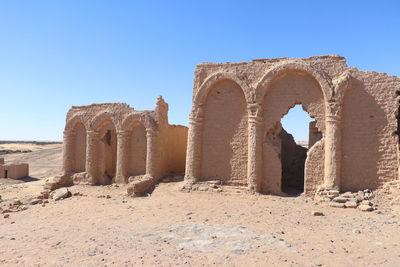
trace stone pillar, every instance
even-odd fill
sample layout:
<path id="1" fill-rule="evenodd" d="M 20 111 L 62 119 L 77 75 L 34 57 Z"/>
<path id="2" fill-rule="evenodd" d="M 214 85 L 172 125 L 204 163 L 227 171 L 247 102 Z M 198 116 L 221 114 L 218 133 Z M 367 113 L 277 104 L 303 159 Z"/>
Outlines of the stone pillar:
<path id="1" fill-rule="evenodd" d="M 325 119 L 325 143 L 324 176 L 324 188 L 327 189 L 340 190 L 341 159 L 341 128 L 339 112 L 334 112 L 328 109 L 329 114 L 326 114 Z"/>
<path id="2" fill-rule="evenodd" d="M 158 154 L 157 141 L 157 132 L 151 129 L 146 129 L 147 146 L 146 153 L 146 176 L 158 179 L 159 177 L 159 169 L 156 169 L 161 167 L 158 161 L 158 157 L 157 152 Z"/>
<path id="3" fill-rule="evenodd" d="M 255 192 L 261 192 L 262 170 L 262 127 L 263 123 L 262 112 L 262 106 L 258 104 L 250 104 L 248 111 L 248 156 L 247 169 L 248 187 L 250 191 Z"/>
<path id="4" fill-rule="evenodd" d="M 122 184 L 127 183 L 127 165 L 129 154 L 128 156 L 129 146 L 129 142 L 130 132 L 126 131 L 120 131 L 122 132 L 117 132 L 117 155 L 115 183 L 119 183 Z"/>
<path id="5" fill-rule="evenodd" d="M 99 166 L 98 148 L 99 146 L 99 132 L 95 131 L 88 131 L 87 134 L 86 160 L 86 173 L 87 171 L 89 181 L 86 182 L 93 184 L 94 184 L 98 181 L 100 173 Z"/>
<path id="6" fill-rule="evenodd" d="M 196 107 L 190 115 L 188 137 L 188 143 L 186 160 L 185 175 L 185 181 L 188 183 L 194 183 L 198 181 L 200 177 L 201 165 L 201 159 L 202 153 L 201 149 L 202 143 L 203 119 L 203 107 Z"/>
<path id="7" fill-rule="evenodd" d="M 75 146 L 76 132 L 74 131 L 64 131 L 63 140 L 63 170 L 64 174 L 70 173 L 70 172 L 74 171 L 75 165 L 75 156 L 74 158 L 75 150 Z"/>

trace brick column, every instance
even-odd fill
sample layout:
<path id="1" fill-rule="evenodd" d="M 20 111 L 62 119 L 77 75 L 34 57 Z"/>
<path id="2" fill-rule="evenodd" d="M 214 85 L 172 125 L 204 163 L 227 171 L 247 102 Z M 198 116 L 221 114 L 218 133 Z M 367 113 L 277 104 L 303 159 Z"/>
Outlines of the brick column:
<path id="1" fill-rule="evenodd" d="M 203 121 L 202 115 L 203 111 L 202 107 L 196 107 L 190 115 L 189 127 L 188 136 L 188 143 L 186 160 L 185 177 L 185 181 L 189 183 L 195 183 L 200 178 L 202 150 L 201 152 L 202 141 Z"/>
<path id="2" fill-rule="evenodd" d="M 64 174 L 70 173 L 70 172 L 74 171 L 75 165 L 75 157 L 74 159 L 75 151 L 76 147 L 75 149 L 76 132 L 74 131 L 64 131 L 63 136 L 63 170 Z"/>
<path id="3" fill-rule="evenodd" d="M 98 149 L 99 145 L 99 133 L 96 131 L 88 131 L 87 133 L 86 162 L 86 171 L 89 177 L 87 182 L 93 184 L 97 183 L 100 174 L 99 165 Z"/>
<path id="4" fill-rule="evenodd" d="M 159 170 L 156 168 L 160 168 L 160 167 L 158 160 L 157 141 L 157 132 L 151 129 L 146 129 L 147 146 L 146 153 L 146 175 L 152 178 L 154 178 L 158 179 L 159 177 Z"/>
<path id="5" fill-rule="evenodd" d="M 263 127 L 262 106 L 258 104 L 250 104 L 248 108 L 248 156 L 247 169 L 248 187 L 250 191 L 255 192 L 261 192 L 262 168 L 262 129 Z"/>
<path id="6" fill-rule="evenodd" d="M 127 183 L 127 166 L 129 143 L 130 132 L 126 131 L 120 131 L 122 132 L 117 132 L 117 155 L 116 170 L 115 183 L 119 183 L 122 184 Z"/>
<path id="7" fill-rule="evenodd" d="M 325 148 L 324 171 L 324 188 L 329 189 L 340 190 L 340 183 L 341 161 L 341 123 L 340 108 L 337 104 L 333 103 L 329 103 L 326 110 L 325 123 Z"/>

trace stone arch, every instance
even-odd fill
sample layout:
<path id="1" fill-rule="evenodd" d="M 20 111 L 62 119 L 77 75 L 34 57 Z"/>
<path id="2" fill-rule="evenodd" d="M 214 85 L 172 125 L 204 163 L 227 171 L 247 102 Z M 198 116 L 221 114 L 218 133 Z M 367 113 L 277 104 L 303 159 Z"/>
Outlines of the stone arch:
<path id="1" fill-rule="evenodd" d="M 328 76 L 324 73 L 314 69 L 311 65 L 297 62 L 291 62 L 287 63 L 282 63 L 277 65 L 268 71 L 259 81 L 256 86 L 256 99 L 257 103 L 262 103 L 267 92 L 272 84 L 274 79 L 289 72 L 300 72 L 308 74 L 312 77 L 318 82 L 324 96 L 324 101 L 331 99 L 334 95 L 333 87 L 332 82 Z"/>
<path id="2" fill-rule="evenodd" d="M 325 79 L 322 86 L 320 80 L 322 76 L 315 77 L 311 70 L 304 70 L 306 64 L 285 64 L 274 69 L 264 76 L 257 89 L 258 98 L 263 97 L 262 99 L 257 99 L 262 103 L 264 110 L 264 122 L 263 147 L 263 174 L 262 185 L 263 191 L 267 191 L 275 193 L 280 193 L 281 187 L 281 177 L 279 177 L 282 171 L 274 168 L 283 168 L 278 164 L 269 164 L 268 160 L 272 159 L 276 161 L 278 157 L 281 157 L 281 142 L 272 140 L 274 136 L 279 139 L 279 128 L 281 119 L 288 113 L 290 109 L 296 105 L 302 105 L 303 110 L 307 112 L 310 117 L 316 120 L 316 126 L 324 136 L 325 131 L 326 97 L 332 97 L 331 88 Z M 322 183 L 323 181 L 319 174 L 323 173 L 324 159 L 321 157 L 311 157 L 312 159 L 320 161 L 316 165 L 323 169 L 307 170 L 307 175 L 304 179 L 305 185 L 310 179 L 315 183 Z M 307 157 L 305 165 L 311 165 L 307 161 L 309 157 Z M 314 151 L 311 153 L 319 153 L 320 151 Z M 318 172 L 319 178 L 314 178 L 316 177 Z"/>
<path id="3" fill-rule="evenodd" d="M 119 124 L 114 118 L 111 113 L 107 112 L 102 112 L 94 117 L 91 121 L 91 130 L 96 131 L 98 131 L 105 122 L 110 121 L 114 126 L 117 132 L 118 130 L 119 132 Z"/>
<path id="4" fill-rule="evenodd" d="M 248 143 L 248 128 L 247 103 L 244 91 L 238 83 L 230 79 L 223 78 L 211 83 L 213 85 L 207 88 L 207 93 L 206 98 L 202 102 L 203 110 L 202 135 L 201 141 L 200 177 L 203 179 L 217 179 L 226 184 L 247 185 L 247 165 Z"/>
<path id="5" fill-rule="evenodd" d="M 128 131 L 131 124 L 135 122 L 136 121 L 140 122 L 146 129 L 147 130 L 157 130 L 157 128 L 156 124 L 152 118 L 148 116 L 137 113 L 131 113 L 123 119 L 121 129 L 122 127 L 122 130 Z"/>
<path id="6" fill-rule="evenodd" d="M 112 116 L 109 113 L 105 112 L 96 116 L 92 121 L 92 129 L 98 133 L 97 149 L 98 153 L 99 167 L 100 173 L 98 181 L 101 184 L 107 184 L 111 183 L 114 178 L 116 174 L 117 154 L 117 133 L 118 129 Z"/>
<path id="7" fill-rule="evenodd" d="M 143 175 L 146 174 L 147 145 L 146 127 L 141 120 L 129 120 L 130 124 L 124 129 L 129 133 L 129 136 L 127 144 L 128 148 L 125 156 L 127 163 L 127 168 L 126 172 L 128 177 L 131 176 Z M 151 127 L 148 124 L 147 127 Z"/>
<path id="8" fill-rule="evenodd" d="M 77 172 L 84 172 L 86 168 L 86 152 L 87 126 L 82 116 L 78 114 L 76 114 L 66 122 L 65 131 L 67 135 L 69 134 L 70 136 L 64 144 L 64 146 L 69 146 L 63 148 L 68 150 L 71 156 L 71 164 L 68 171 Z"/>
<path id="9" fill-rule="evenodd" d="M 85 127 L 85 129 L 88 129 L 88 127 L 85 120 L 84 119 L 80 114 L 76 114 L 69 119 L 67 121 L 64 129 L 65 131 L 69 131 L 74 129 L 77 123 L 82 123 Z"/>
<path id="10" fill-rule="evenodd" d="M 198 90 L 195 96 L 193 101 L 194 105 L 203 105 L 205 102 L 208 94 L 215 84 L 223 80 L 230 80 L 237 84 L 241 89 L 242 90 L 245 97 L 247 103 L 249 103 L 253 102 L 252 92 L 250 87 L 241 79 L 234 74 L 233 73 L 225 72 L 217 72 L 208 77 L 203 83 Z"/>

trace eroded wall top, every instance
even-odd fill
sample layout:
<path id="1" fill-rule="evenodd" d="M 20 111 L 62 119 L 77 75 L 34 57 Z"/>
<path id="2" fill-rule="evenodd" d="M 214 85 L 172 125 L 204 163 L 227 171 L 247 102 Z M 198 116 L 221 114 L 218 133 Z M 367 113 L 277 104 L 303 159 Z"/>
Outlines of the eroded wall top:
<path id="1" fill-rule="evenodd" d="M 108 103 L 94 104 L 82 106 L 73 106 L 67 113 L 65 130 L 73 130 L 77 123 L 83 123 L 85 127 L 88 131 L 96 131 L 104 121 L 110 121 L 114 124 L 117 131 L 125 131 L 132 122 L 137 121 L 141 122 L 148 130 L 157 130 L 161 127 L 166 127 L 168 124 L 168 105 L 161 96 L 157 100 L 157 101 L 155 110 L 148 110 L 138 111 L 131 107 L 125 103 Z"/>
<path id="2" fill-rule="evenodd" d="M 222 77 L 231 79 L 240 85 L 245 93 L 248 102 L 258 102 L 257 97 L 262 98 L 262 96 L 257 96 L 259 88 L 265 86 L 265 80 L 288 70 L 296 70 L 307 72 L 315 77 L 321 76 L 319 80 L 326 81 L 326 93 L 332 94 L 335 86 L 334 82 L 340 82 L 341 76 L 346 72 L 352 75 L 373 76 L 379 76 L 400 81 L 399 77 L 389 76 L 385 73 L 378 73 L 370 71 L 360 71 L 356 68 L 350 67 L 349 68 L 344 57 L 337 55 L 324 55 L 322 56 L 314 56 L 307 58 L 285 58 L 263 59 L 255 59 L 251 62 L 227 63 L 203 63 L 196 66 L 193 93 L 193 101 L 196 101 L 200 96 L 199 92 L 201 88 L 207 86 L 207 82 L 212 83 L 213 80 L 217 80 Z M 325 96 L 329 99 L 331 95 Z"/>

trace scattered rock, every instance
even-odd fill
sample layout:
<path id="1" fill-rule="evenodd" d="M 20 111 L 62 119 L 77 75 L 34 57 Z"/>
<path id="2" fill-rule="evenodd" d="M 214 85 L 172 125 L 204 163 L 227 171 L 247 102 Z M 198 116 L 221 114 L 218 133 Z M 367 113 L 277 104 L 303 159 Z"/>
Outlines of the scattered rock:
<path id="1" fill-rule="evenodd" d="M 345 206 L 345 204 L 343 203 L 334 202 L 330 202 L 329 205 L 331 207 L 340 208 L 344 208 Z"/>
<path id="2" fill-rule="evenodd" d="M 48 199 L 50 196 L 50 192 L 47 190 L 45 190 L 41 192 L 40 195 L 40 196 L 37 197 L 43 199 Z"/>
<path id="3" fill-rule="evenodd" d="M 347 202 L 348 199 L 344 197 L 340 196 L 336 197 L 331 200 L 334 202 L 340 203 L 344 203 Z"/>
<path id="4" fill-rule="evenodd" d="M 323 212 L 319 211 L 312 211 L 311 215 L 312 214 L 314 216 L 325 216 Z"/>
<path id="5" fill-rule="evenodd" d="M 359 234 L 362 232 L 360 230 L 356 229 L 354 229 L 353 232 L 355 234 Z"/>
<path id="6" fill-rule="evenodd" d="M 200 191 L 208 191 L 209 190 L 209 186 L 202 185 L 200 186 L 199 186 L 197 190 Z"/>
<path id="7" fill-rule="evenodd" d="M 65 187 L 57 189 L 56 189 L 53 194 L 52 197 L 53 200 L 58 201 L 56 200 L 61 200 L 67 198 L 71 196 L 71 192 L 66 188 Z"/>
<path id="8" fill-rule="evenodd" d="M 368 200 L 363 200 L 361 203 L 361 205 L 365 205 L 372 206 L 373 204 Z"/>
<path id="9" fill-rule="evenodd" d="M 21 211 L 26 210 L 29 208 L 25 205 L 20 205 L 22 206 L 19 206 L 17 211 Z"/>
<path id="10" fill-rule="evenodd" d="M 35 205 L 38 204 L 42 202 L 42 199 L 35 198 L 29 201 L 30 206 L 31 205 Z"/>
<path id="11" fill-rule="evenodd" d="M 368 212 L 373 210 L 373 208 L 371 206 L 363 204 L 361 204 L 358 208 L 362 211 L 368 211 Z"/>
<path id="12" fill-rule="evenodd" d="M 9 218 L 10 216 L 10 214 L 6 214 L 5 213 L 4 218 Z"/>
<path id="13" fill-rule="evenodd" d="M 357 208 L 358 205 L 356 201 L 349 201 L 345 203 L 345 207 L 348 208 Z"/>
<path id="14" fill-rule="evenodd" d="M 12 202 L 12 206 L 18 206 L 22 205 L 22 202 L 18 199 L 17 199 Z"/>
<path id="15" fill-rule="evenodd" d="M 354 194 L 350 192 L 346 192 L 342 194 L 341 193 L 341 197 L 346 198 L 354 198 Z"/>

